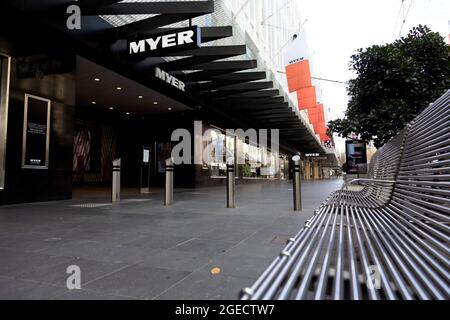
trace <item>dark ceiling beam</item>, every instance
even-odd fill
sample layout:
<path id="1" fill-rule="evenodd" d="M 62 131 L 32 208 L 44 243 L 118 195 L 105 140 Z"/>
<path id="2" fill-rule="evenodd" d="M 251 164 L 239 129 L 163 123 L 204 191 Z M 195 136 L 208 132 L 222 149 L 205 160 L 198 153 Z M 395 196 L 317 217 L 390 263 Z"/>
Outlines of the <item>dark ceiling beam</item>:
<path id="1" fill-rule="evenodd" d="M 80 0 L 79 4 L 82 9 L 82 11 L 85 10 L 91 10 L 97 8 L 103 8 L 114 4 L 120 1 L 121 0 L 98 0 L 94 1 L 90 0 Z M 67 7 L 67 5 L 64 6 Z"/>
<path id="2" fill-rule="evenodd" d="M 216 78 L 212 78 L 214 80 L 204 83 L 191 84 L 191 88 L 197 91 L 219 90 L 224 87 L 244 83 L 251 81 L 261 80 L 266 79 L 266 72 L 256 72 L 254 73 L 250 72 L 246 72 L 251 76 L 246 76 L 241 78 L 237 78 L 237 76 L 234 80 L 228 79 L 228 80 Z"/>
<path id="3" fill-rule="evenodd" d="M 259 90 L 273 88 L 273 82 L 271 81 L 259 81 L 255 82 L 248 82 L 239 84 L 235 84 L 227 86 L 220 87 L 221 92 L 222 91 L 236 91 Z"/>
<path id="4" fill-rule="evenodd" d="M 204 46 L 200 48 L 191 50 L 172 52 L 163 55 L 166 56 L 173 56 L 177 57 L 190 56 L 219 56 L 217 55 L 234 56 L 243 55 L 247 53 L 247 49 L 246 45 L 231 45 L 229 46 Z"/>
<path id="5" fill-rule="evenodd" d="M 273 87 L 273 82 L 269 81 L 264 81 L 262 82 L 249 82 L 237 85 L 233 85 L 232 88 L 222 89 L 210 92 L 202 92 L 202 94 L 209 97 L 213 99 L 222 98 L 238 95 L 242 93 L 248 93 L 253 92 L 258 90 L 269 89 Z"/>
<path id="6" fill-rule="evenodd" d="M 175 76 L 182 81 L 187 83 L 201 81 L 210 81 L 212 77 L 214 77 L 234 72 L 243 70 L 256 68 L 257 64 L 256 60 L 235 60 L 231 61 L 217 61 L 204 64 L 197 66 L 200 71 L 189 73 L 179 73 Z"/>
<path id="7" fill-rule="evenodd" d="M 203 69 L 202 66 L 207 63 L 218 60 L 244 54 L 246 53 L 246 45 L 242 46 L 228 46 L 206 47 L 189 51 L 179 52 L 175 52 L 168 54 L 164 54 L 164 56 L 189 56 L 188 58 L 184 58 L 171 61 L 165 62 L 159 65 L 160 68 L 166 71 L 189 70 L 196 70 Z"/>
<path id="8" fill-rule="evenodd" d="M 251 109 L 249 110 L 251 115 L 259 116 L 268 115 L 275 115 L 279 114 L 279 115 L 283 114 L 290 115 L 294 115 L 296 114 L 284 106 L 279 105 L 281 106 L 272 109 L 266 110 Z"/>
<path id="9" fill-rule="evenodd" d="M 280 131 L 280 136 L 290 137 L 293 136 L 301 136 L 305 134 L 305 130 L 301 130 L 300 127 L 298 129 L 292 130 L 286 130 L 284 129 Z"/>
<path id="10" fill-rule="evenodd" d="M 262 98 L 230 98 L 227 102 L 233 106 L 235 105 L 239 107 L 244 106 L 259 106 L 265 104 L 279 104 L 284 103 L 284 97 L 280 96 L 276 97 Z"/>
<path id="11" fill-rule="evenodd" d="M 292 120 L 280 120 L 276 118 L 272 118 L 274 119 L 267 119 L 264 121 L 265 123 L 278 124 L 299 124 L 300 122 L 301 121 L 297 118 L 292 118 Z"/>
<path id="12" fill-rule="evenodd" d="M 199 70 L 203 69 L 199 66 L 212 61 L 223 59 L 229 57 L 225 55 L 219 55 L 215 56 L 196 56 L 185 58 L 175 60 L 161 63 L 158 67 L 168 72 L 173 71 L 181 71 L 179 70 L 186 71 Z"/>
<path id="13" fill-rule="evenodd" d="M 257 119 L 265 119 L 263 120 L 270 119 L 296 119 L 294 115 L 290 114 L 286 114 L 281 113 L 277 114 L 261 115 L 251 115 L 253 116 Z"/>
<path id="14" fill-rule="evenodd" d="M 224 83 L 228 82 L 245 80 L 246 81 L 252 81 L 265 79 L 267 76 L 266 72 L 262 71 L 263 72 L 238 72 L 232 73 L 225 75 L 214 77 L 213 81 L 220 83 L 222 80 Z"/>
<path id="15" fill-rule="evenodd" d="M 271 97 L 279 95 L 279 90 L 275 89 L 271 90 L 264 90 L 247 93 L 244 93 L 234 96 L 234 98 L 256 98 L 267 97 Z"/>
<path id="16" fill-rule="evenodd" d="M 265 111 L 284 110 L 290 110 L 286 108 L 281 109 L 279 105 L 280 104 L 260 104 L 258 105 L 245 105 L 241 107 L 233 107 L 233 110 L 237 110 L 247 112 L 253 112 L 257 110 L 260 111 Z"/>
<path id="17" fill-rule="evenodd" d="M 201 42 L 204 43 L 230 37 L 234 34 L 231 26 L 213 26 L 211 27 L 200 27 L 201 37 Z M 152 36 L 161 33 L 176 32 L 181 28 L 167 28 L 163 27 L 157 29 L 142 33 L 141 32 L 142 37 L 148 36 Z"/>
<path id="18" fill-rule="evenodd" d="M 197 66 L 201 70 L 224 70 L 229 71 L 226 73 L 230 73 L 243 70 L 256 68 L 259 64 L 254 60 L 230 60 L 228 61 L 216 61 L 202 64 Z"/>
<path id="19" fill-rule="evenodd" d="M 280 133 L 283 129 L 290 128 L 288 129 L 294 128 L 298 126 L 298 123 L 274 123 L 266 122 L 262 123 L 261 121 L 262 128 L 269 129 L 276 129 L 280 130 Z"/>
<path id="20" fill-rule="evenodd" d="M 219 61 L 208 63 L 206 63 L 200 66 L 202 70 L 229 70 L 231 74 L 231 72 L 243 70 L 256 68 L 257 66 L 257 61 L 255 60 L 231 60 L 229 61 Z"/>
<path id="21" fill-rule="evenodd" d="M 175 76 L 182 81 L 186 83 L 195 83 L 201 81 L 210 81 L 212 77 L 225 74 L 232 72 L 233 71 L 227 70 L 202 70 L 198 71 L 189 73 L 182 73 L 168 72 Z"/>
<path id="22" fill-rule="evenodd" d="M 104 40 L 105 42 L 109 42 L 130 37 L 130 36 L 151 30 L 185 20 L 188 20 L 207 13 L 187 13 L 185 14 L 163 14 L 152 17 L 121 26 L 112 28 L 106 31 L 106 33 L 99 34 L 98 37 L 100 40 Z"/>
<path id="23" fill-rule="evenodd" d="M 214 11 L 214 1 L 186 1 L 148 2 L 137 2 L 117 3 L 117 1 L 95 1 L 90 0 L 90 2 L 96 2 L 91 5 L 82 5 L 82 15 L 121 15 L 144 14 L 185 14 L 198 13 L 202 14 L 211 13 Z M 100 2 L 103 2 L 103 5 L 96 5 Z"/>

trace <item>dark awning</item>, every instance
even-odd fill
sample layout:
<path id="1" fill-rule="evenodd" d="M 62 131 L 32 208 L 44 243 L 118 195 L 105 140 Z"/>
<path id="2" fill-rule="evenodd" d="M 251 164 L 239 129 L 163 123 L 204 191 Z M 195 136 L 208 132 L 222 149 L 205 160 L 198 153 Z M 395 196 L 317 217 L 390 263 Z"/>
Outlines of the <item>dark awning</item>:
<path id="1" fill-rule="evenodd" d="M 66 0 L 53 0 L 31 1 L 33 5 L 24 5 L 24 1 L 5 0 L 4 2 L 22 10 L 45 23 L 52 26 L 73 39 L 79 54 L 136 81 L 170 95 L 192 107 L 200 106 L 236 118 L 258 128 L 278 128 L 284 144 L 289 145 L 292 151 L 324 153 L 324 149 L 311 129 L 278 88 L 266 71 L 259 69 L 256 60 L 247 58 L 247 45 L 211 45 L 207 42 L 232 37 L 232 30 L 230 26 L 215 26 L 200 27 L 203 46 L 197 49 L 168 51 L 162 55 L 156 55 L 134 58 L 128 56 L 127 40 L 131 37 L 139 38 L 180 30 L 173 24 L 214 13 L 214 1 L 161 1 L 123 2 L 112 0 L 82 0 L 75 3 L 80 6 L 82 17 L 82 30 L 70 30 L 66 29 L 67 7 L 74 2 Z M 173 92 L 173 88 L 155 77 L 154 70 L 156 66 L 186 83 L 189 94 L 186 98 L 179 92 Z"/>

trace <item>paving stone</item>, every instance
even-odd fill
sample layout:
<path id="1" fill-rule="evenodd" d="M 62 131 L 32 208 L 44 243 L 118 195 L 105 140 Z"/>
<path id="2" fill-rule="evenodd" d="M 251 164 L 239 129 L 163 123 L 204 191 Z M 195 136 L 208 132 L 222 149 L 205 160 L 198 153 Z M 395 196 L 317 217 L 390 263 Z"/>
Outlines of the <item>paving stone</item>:
<path id="1" fill-rule="evenodd" d="M 162 205 L 163 195 L 160 191 L 146 195 L 123 195 L 127 202 L 96 208 L 73 207 L 80 204 L 108 202 L 109 192 L 94 193 L 86 191 L 74 200 L 4 206 L 0 206 L 0 298 L 23 299 L 149 299 L 157 297 L 163 299 L 235 299 L 240 289 L 251 284 L 284 247 L 282 239 L 295 235 L 328 194 L 341 186 L 341 180 L 306 182 L 302 183 L 303 211 L 295 213 L 292 209 L 292 184 L 285 182 L 278 182 L 237 185 L 236 199 L 237 209 L 226 209 L 224 186 L 193 190 L 175 190 L 175 205 L 166 207 Z M 67 277 L 65 270 L 71 264 L 80 265 L 82 273 L 82 290 L 69 291 L 65 285 Z M 214 267 L 221 267 L 220 275 L 212 277 L 210 270 Z"/>

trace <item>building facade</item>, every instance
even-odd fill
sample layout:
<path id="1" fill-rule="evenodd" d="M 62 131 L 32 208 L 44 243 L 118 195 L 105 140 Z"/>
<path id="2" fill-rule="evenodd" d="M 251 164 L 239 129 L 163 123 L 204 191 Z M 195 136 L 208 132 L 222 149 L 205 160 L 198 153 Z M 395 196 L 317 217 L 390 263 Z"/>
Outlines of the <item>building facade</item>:
<path id="1" fill-rule="evenodd" d="M 1 104 L 0 115 L 0 204 L 63 199 L 71 198 L 74 189 L 93 185 L 109 187 L 111 183 L 112 161 L 118 158 L 122 160 L 122 185 L 137 189 L 162 186 L 164 181 L 164 163 L 179 141 L 173 138 L 174 132 L 181 129 L 191 135 L 193 145 L 200 140 L 201 147 L 212 146 L 208 160 L 200 163 L 193 161 L 175 166 L 175 183 L 176 187 L 199 187 L 224 183 L 226 163 L 230 157 L 236 160 L 238 183 L 289 178 L 289 159 L 294 154 L 318 153 L 326 154 L 324 147 L 286 89 L 276 63 L 268 60 L 277 43 L 264 48 L 264 37 L 250 36 L 230 1 L 82 1 L 72 4 L 56 0 L 42 1 L 2 1 L 0 13 Z M 279 147 L 273 149 L 270 136 L 267 145 L 249 135 L 227 137 L 225 129 L 279 130 Z M 196 131 L 195 124 L 202 122 L 201 132 Z M 242 161 L 237 163 L 238 154 L 242 154 Z M 182 154 L 187 160 L 195 156 Z"/>

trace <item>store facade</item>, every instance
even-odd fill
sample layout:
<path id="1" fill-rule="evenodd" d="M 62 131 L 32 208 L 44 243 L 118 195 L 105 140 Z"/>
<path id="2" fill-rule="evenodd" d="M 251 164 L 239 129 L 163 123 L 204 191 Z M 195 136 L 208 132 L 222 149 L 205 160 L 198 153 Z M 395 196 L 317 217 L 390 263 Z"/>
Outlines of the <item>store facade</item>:
<path id="1" fill-rule="evenodd" d="M 200 1 L 196 4 L 179 2 L 145 2 L 132 4 L 115 1 L 81 2 L 81 30 L 67 29 L 66 1 L 6 1 L 0 6 L 0 56 L 1 73 L 0 110 L 0 204 L 63 199 L 71 199 L 73 189 L 93 185 L 110 187 L 112 159 L 121 158 L 123 185 L 138 189 L 162 186 L 164 181 L 164 162 L 178 143 L 171 136 L 176 129 L 183 129 L 190 133 L 195 143 L 195 122 L 202 121 L 202 143 L 210 146 L 210 156 L 206 162 L 176 165 L 174 186 L 188 188 L 223 184 L 227 159 L 242 157 L 244 162 L 237 164 L 237 182 L 242 183 L 289 178 L 289 159 L 292 154 L 323 151 L 320 143 L 293 106 L 281 87 L 248 45 L 232 43 L 234 28 L 219 23 L 223 16 L 222 7 L 213 1 Z M 279 146 L 272 148 L 270 138 L 266 145 L 250 137 L 228 137 L 227 129 L 279 130 Z M 132 15 L 139 12 L 148 14 L 145 18 Z M 43 11 L 50 12 L 46 15 L 34 14 Z"/>

